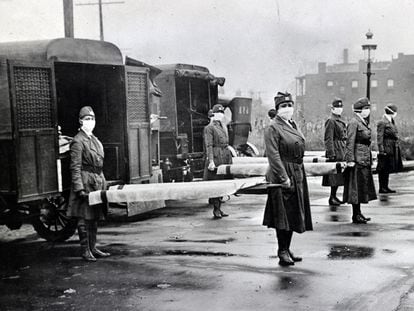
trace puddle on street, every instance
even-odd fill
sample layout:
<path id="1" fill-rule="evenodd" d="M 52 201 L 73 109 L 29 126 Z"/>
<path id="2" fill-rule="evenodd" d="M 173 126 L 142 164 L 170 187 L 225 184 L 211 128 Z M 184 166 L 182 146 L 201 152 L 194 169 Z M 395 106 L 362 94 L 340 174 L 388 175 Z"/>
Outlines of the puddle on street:
<path id="1" fill-rule="evenodd" d="M 373 256 L 374 254 L 374 248 L 368 247 L 364 247 L 348 245 L 330 245 L 330 250 L 328 255 L 326 256 L 330 259 L 358 259 L 369 258 Z"/>
<path id="2" fill-rule="evenodd" d="M 338 236 L 342 236 L 359 237 L 366 237 L 371 236 L 372 233 L 370 232 L 342 232 L 338 233 L 335 233 L 331 235 Z"/>
<path id="3" fill-rule="evenodd" d="M 333 214 L 335 215 L 326 215 L 326 220 L 332 222 L 349 222 L 349 216 L 347 215 L 337 214 Z"/>
<path id="4" fill-rule="evenodd" d="M 287 290 L 295 287 L 296 283 L 296 282 L 292 277 L 286 276 L 284 276 L 279 279 L 279 286 L 280 290 Z"/>
<path id="5" fill-rule="evenodd" d="M 399 229 L 402 230 L 414 230 L 414 225 L 410 224 L 409 225 L 405 225 L 400 227 Z"/>
<path id="6" fill-rule="evenodd" d="M 163 256 L 167 255 L 178 256 L 205 256 L 226 257 L 230 257 L 234 256 L 243 257 L 249 257 L 246 255 L 238 255 L 227 252 L 216 252 L 202 251 L 180 250 L 162 250 L 154 251 L 150 250 L 143 253 L 142 256 Z"/>
<path id="7" fill-rule="evenodd" d="M 185 242 L 204 243 L 215 243 L 226 244 L 235 241 L 235 239 L 233 238 L 230 238 L 226 239 L 218 239 L 200 240 L 182 239 L 171 239 L 165 240 L 168 242 Z"/>

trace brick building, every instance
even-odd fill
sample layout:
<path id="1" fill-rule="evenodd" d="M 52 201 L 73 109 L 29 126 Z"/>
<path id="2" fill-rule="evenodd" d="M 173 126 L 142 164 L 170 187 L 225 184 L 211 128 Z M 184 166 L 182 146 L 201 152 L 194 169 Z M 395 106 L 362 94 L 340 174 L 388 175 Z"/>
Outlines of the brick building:
<path id="1" fill-rule="evenodd" d="M 330 113 L 330 104 L 335 97 L 341 98 L 344 103 L 344 116 L 347 120 L 352 114 L 352 105 L 358 98 L 366 96 L 366 62 L 361 60 L 357 63 L 348 63 L 348 50 L 344 49 L 343 63 L 330 65 L 320 62 L 318 66 L 318 72 L 314 74 L 306 74 L 296 78 L 296 88 L 297 118 L 301 123 L 303 131 L 308 135 L 314 147 L 323 146 L 323 132 L 324 122 Z M 383 115 L 385 106 L 390 103 L 398 105 L 398 116 L 396 121 L 399 126 L 402 136 L 414 135 L 414 55 L 406 55 L 399 53 L 397 58 L 394 58 L 390 61 L 378 61 L 372 63 L 371 90 L 371 101 L 372 107 L 371 111 L 372 129 L 375 129 L 375 122 Z"/>

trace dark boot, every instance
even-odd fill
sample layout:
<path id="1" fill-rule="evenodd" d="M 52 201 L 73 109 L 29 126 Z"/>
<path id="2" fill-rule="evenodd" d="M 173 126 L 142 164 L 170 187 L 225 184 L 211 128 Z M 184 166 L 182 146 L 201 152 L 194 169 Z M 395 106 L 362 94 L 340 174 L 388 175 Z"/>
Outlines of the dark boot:
<path id="1" fill-rule="evenodd" d="M 360 204 L 352 204 L 353 212 L 352 218 L 352 222 L 356 224 L 366 224 L 368 220 L 361 214 Z"/>
<path id="2" fill-rule="evenodd" d="M 211 201 L 211 205 L 213 205 L 213 213 L 214 219 L 221 219 L 222 217 L 220 208 L 221 206 L 220 198 L 212 198 Z"/>
<path id="3" fill-rule="evenodd" d="M 78 224 L 78 233 L 80 241 L 81 249 L 81 254 L 82 258 L 86 261 L 92 262 L 96 261 L 96 259 L 91 252 L 89 242 L 88 231 L 85 224 Z"/>
<path id="4" fill-rule="evenodd" d="M 293 235 L 293 231 L 287 231 L 287 239 L 288 253 L 291 259 L 295 262 L 301 262 L 302 260 L 302 258 L 298 256 L 295 256 L 293 252 L 290 249 L 290 247 Z"/>
<path id="5" fill-rule="evenodd" d="M 387 184 L 388 176 L 387 176 L 388 174 L 382 172 L 378 174 L 379 186 L 379 191 L 380 195 L 381 193 L 386 194 L 384 193 L 389 193 L 387 189 Z"/>
<path id="6" fill-rule="evenodd" d="M 289 266 L 294 265 L 294 261 L 291 258 L 289 254 L 288 248 L 289 238 L 288 232 L 289 231 L 276 229 L 277 238 L 278 242 L 278 249 L 279 265 L 284 266 Z"/>
<path id="7" fill-rule="evenodd" d="M 93 255 L 97 257 L 106 257 L 110 256 L 110 253 L 104 252 L 100 250 L 96 247 L 97 237 L 97 221 L 92 221 L 88 223 L 89 229 L 88 231 L 89 235 L 89 239 L 90 249 Z"/>
<path id="8" fill-rule="evenodd" d="M 226 217 L 230 215 L 224 212 L 220 209 L 220 214 L 222 217 Z"/>
<path id="9" fill-rule="evenodd" d="M 337 206 L 343 203 L 343 202 L 336 197 L 337 189 L 338 191 L 338 186 L 331 186 L 331 192 L 330 196 L 329 201 L 328 200 L 329 205 Z"/>
<path id="10" fill-rule="evenodd" d="M 385 189 L 386 189 L 388 193 L 396 193 L 396 191 L 395 190 L 391 190 L 389 187 L 389 174 L 386 174 L 385 178 L 384 176 Z"/>

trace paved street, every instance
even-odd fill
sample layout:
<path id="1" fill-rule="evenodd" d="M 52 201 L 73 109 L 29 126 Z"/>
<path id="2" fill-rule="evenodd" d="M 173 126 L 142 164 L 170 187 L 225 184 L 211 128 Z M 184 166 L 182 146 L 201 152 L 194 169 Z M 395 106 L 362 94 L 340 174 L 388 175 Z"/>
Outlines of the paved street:
<path id="1" fill-rule="evenodd" d="M 174 202 L 171 207 L 152 212 L 134 222 L 123 223 L 111 222 L 101 226 L 98 236 L 102 248 L 111 252 L 113 256 L 94 263 L 86 263 L 80 260 L 77 236 L 65 243 L 51 244 L 37 238 L 30 226 L 12 232 L 2 227 L 0 232 L 0 310 L 216 310 L 414 310 L 414 249 L 414 171 L 391 176 L 390 187 L 399 191 L 396 195 L 385 196 L 362 208 L 364 214 L 373 220 L 367 225 L 350 224 L 351 209 L 349 205 L 332 208 L 327 205 L 329 188 L 320 187 L 320 178 L 309 178 L 313 217 L 314 231 L 293 236 L 293 250 L 305 260 L 288 269 L 277 266 L 275 232 L 261 225 L 266 196 L 246 195 L 233 198 L 222 207 L 231 216 L 220 220 L 213 220 L 211 211 L 204 200 L 195 202 Z"/>

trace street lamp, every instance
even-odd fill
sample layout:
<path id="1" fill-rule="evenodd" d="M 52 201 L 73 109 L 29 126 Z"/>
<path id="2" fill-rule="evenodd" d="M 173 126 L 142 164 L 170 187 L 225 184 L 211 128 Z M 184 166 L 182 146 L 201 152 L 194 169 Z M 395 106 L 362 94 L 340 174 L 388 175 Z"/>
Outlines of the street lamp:
<path id="1" fill-rule="evenodd" d="M 369 100 L 370 98 L 370 79 L 372 74 L 371 69 L 371 51 L 375 51 L 377 46 L 377 45 L 372 43 L 371 41 L 373 37 L 373 34 L 369 29 L 367 33 L 366 32 L 367 44 L 362 44 L 362 49 L 364 50 L 364 54 L 367 53 L 366 59 L 367 61 L 367 70 L 365 73 L 367 76 L 367 85 L 366 96 Z"/>

